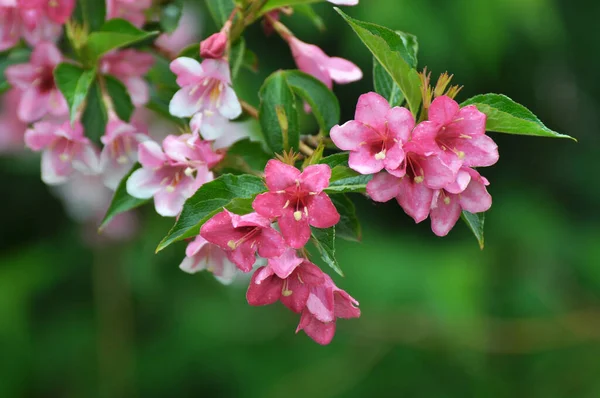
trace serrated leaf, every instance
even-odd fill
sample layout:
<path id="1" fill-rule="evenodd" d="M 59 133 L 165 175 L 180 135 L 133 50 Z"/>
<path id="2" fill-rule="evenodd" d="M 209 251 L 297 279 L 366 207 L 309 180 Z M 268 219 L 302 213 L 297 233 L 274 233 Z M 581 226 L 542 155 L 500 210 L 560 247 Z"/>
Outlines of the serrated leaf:
<path id="1" fill-rule="evenodd" d="M 484 230 L 485 212 L 475 214 L 465 211 L 463 211 L 461 216 L 462 220 L 466 223 L 475 236 L 478 242 L 481 249 L 483 250 L 484 246 Z"/>
<path id="2" fill-rule="evenodd" d="M 336 167 L 337 166 L 348 166 L 349 153 L 347 152 L 341 152 L 323 158 L 318 162 L 321 164 L 325 164 L 329 165 L 332 169 Z"/>
<path id="3" fill-rule="evenodd" d="M 129 122 L 134 110 L 135 109 L 126 87 L 121 81 L 114 77 L 109 75 L 105 75 L 104 78 L 105 87 L 107 92 L 111 98 L 114 110 L 117 115 L 122 121 Z"/>
<path id="4" fill-rule="evenodd" d="M 335 227 L 324 229 L 312 228 L 312 240 L 320 254 L 323 261 L 337 273 L 343 277 L 344 275 L 335 257 L 335 240 L 336 234 Z"/>
<path id="5" fill-rule="evenodd" d="M 293 6 L 304 5 L 319 2 L 324 0 L 267 0 L 261 9 L 259 14 L 262 15 L 270 11 L 284 7 Z"/>
<path id="6" fill-rule="evenodd" d="M 238 74 L 240 69 L 243 64 L 246 50 L 246 46 L 245 41 L 242 36 L 239 40 L 234 43 L 231 47 L 229 58 L 232 79 L 235 79 Z"/>
<path id="7" fill-rule="evenodd" d="M 157 252 L 178 241 L 195 236 L 199 233 L 201 226 L 213 216 L 224 208 L 243 215 L 252 211 L 251 203 L 256 195 L 266 190 L 264 182 L 261 178 L 250 175 L 243 175 L 237 176 L 226 174 L 202 186 L 195 194 L 185 202 L 181 215 L 167 235 L 160 243 L 157 248 Z"/>
<path id="8" fill-rule="evenodd" d="M 329 194 L 342 193 L 362 193 L 366 192 L 366 184 L 372 179 L 373 175 L 362 175 L 347 167 L 343 166 L 337 166 L 332 169 L 332 173 L 329 186 L 324 191 Z"/>
<path id="9" fill-rule="evenodd" d="M 126 184 L 127 180 L 131 175 L 131 174 L 142 166 L 137 162 L 128 173 L 120 182 L 113 196 L 112 200 L 99 228 L 101 230 L 108 225 L 109 222 L 117 215 L 141 206 L 149 202 L 152 199 L 139 199 L 131 196 L 127 193 Z"/>
<path id="10" fill-rule="evenodd" d="M 505 95 L 497 94 L 483 94 L 471 98 L 461 104 L 461 106 L 474 105 L 482 112 L 487 115 L 486 131 L 523 135 L 558 138 L 569 138 L 577 141 L 573 137 L 555 132 L 547 127 L 528 109 L 522 105 L 517 103 Z"/>
<path id="11" fill-rule="evenodd" d="M 85 109 L 81 119 L 85 131 L 85 135 L 94 142 L 99 143 L 101 138 L 105 133 L 108 117 L 107 109 L 106 109 L 98 82 L 96 80 L 90 88 Z"/>
<path id="12" fill-rule="evenodd" d="M 70 121 L 72 125 L 77 117 L 79 109 L 84 102 L 93 83 L 96 76 L 96 69 L 86 70 L 78 66 L 68 63 L 61 63 L 55 68 L 53 73 L 56 84 L 67 102 L 69 109 Z"/>
<path id="13" fill-rule="evenodd" d="M 349 199 L 347 195 L 342 194 L 340 195 L 332 195 L 331 199 L 337 210 L 340 215 L 340 221 L 335 225 L 336 232 L 336 236 L 343 239 L 357 242 L 362 239 L 362 231 L 361 226 L 356 214 L 356 209 L 354 203 Z"/>
<path id="14" fill-rule="evenodd" d="M 206 0 L 207 5 L 210 13 L 218 27 L 222 26 L 228 19 L 234 9 L 235 5 L 233 0 Z"/>
<path id="15" fill-rule="evenodd" d="M 309 104 L 314 115 L 321 129 L 324 133 L 328 133 L 332 127 L 339 123 L 340 117 L 340 107 L 338 99 L 332 91 L 320 81 L 314 77 L 300 71 L 295 70 L 293 71 L 287 71 L 283 72 L 288 84 L 294 92 Z"/>
<path id="16" fill-rule="evenodd" d="M 416 115 L 419 110 L 421 99 L 421 82 L 417 71 L 411 66 L 410 53 L 401 37 L 394 31 L 378 25 L 357 20 L 350 17 L 339 9 L 335 8 L 337 12 L 341 15 L 352 28 L 366 46 L 381 65 L 388 73 L 401 90 L 413 115 Z M 414 62 L 416 66 L 416 60 Z"/>
<path id="17" fill-rule="evenodd" d="M 133 44 L 140 41 L 148 39 L 158 34 L 158 31 L 147 32 L 139 29 L 126 20 L 120 19 L 111 19 L 102 26 L 99 31 L 91 33 L 88 38 L 87 47 L 87 55 L 91 63 L 94 64 L 105 54 L 112 50 Z"/>
<path id="18" fill-rule="evenodd" d="M 261 88 L 259 94 L 261 100 L 259 110 L 259 121 L 267 144 L 273 152 L 278 153 L 292 149 L 297 150 L 299 146 L 300 131 L 299 133 L 298 111 L 296 105 L 296 101 L 292 89 L 288 84 L 283 71 L 278 71 L 268 77 Z"/>

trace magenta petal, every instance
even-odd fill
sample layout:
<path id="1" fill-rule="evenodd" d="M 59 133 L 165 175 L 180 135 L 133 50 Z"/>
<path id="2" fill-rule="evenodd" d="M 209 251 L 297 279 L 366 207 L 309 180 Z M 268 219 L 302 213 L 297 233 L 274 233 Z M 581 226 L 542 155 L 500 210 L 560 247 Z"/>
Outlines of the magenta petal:
<path id="1" fill-rule="evenodd" d="M 303 263 L 303 259 L 297 256 L 296 250 L 289 248 L 280 256 L 268 259 L 268 264 L 272 271 L 279 277 L 283 279 L 287 278 L 299 265 Z"/>
<path id="2" fill-rule="evenodd" d="M 293 274 L 286 280 L 287 284 L 284 282 L 282 294 L 280 300 L 287 308 L 296 313 L 301 313 L 305 307 L 308 299 L 310 291 L 309 287 L 300 280 L 296 274 Z"/>
<path id="3" fill-rule="evenodd" d="M 325 285 L 326 286 L 312 287 L 306 305 L 307 309 L 321 322 L 331 322 L 335 320 L 334 309 L 334 296 L 333 289 Z"/>
<path id="4" fill-rule="evenodd" d="M 138 154 L 139 162 L 145 167 L 150 169 L 154 169 L 162 166 L 167 160 L 167 158 L 159 144 L 153 141 L 146 141 L 139 144 L 138 147 Z"/>
<path id="5" fill-rule="evenodd" d="M 332 80 L 340 84 L 344 84 L 354 82 L 363 78 L 363 74 L 360 68 L 353 63 L 345 59 L 337 57 L 331 57 L 327 60 L 326 67 Z"/>
<path id="6" fill-rule="evenodd" d="M 261 257 L 266 258 L 272 258 L 281 256 L 284 252 L 286 248 L 284 240 L 282 236 L 276 231 L 273 228 L 270 227 L 262 229 L 258 242 L 258 252 Z"/>
<path id="7" fill-rule="evenodd" d="M 431 226 L 434 233 L 438 236 L 446 236 L 454 226 L 460 217 L 461 213 L 461 207 L 459 201 L 459 197 L 456 195 L 447 194 L 443 195 L 440 194 L 430 212 Z"/>
<path id="8" fill-rule="evenodd" d="M 454 182 L 456 176 L 453 170 L 449 167 L 437 156 L 433 155 L 434 156 L 421 157 L 418 164 L 423 169 L 424 177 L 424 184 L 431 189 L 440 189 L 453 182 Z"/>
<path id="9" fill-rule="evenodd" d="M 393 173 L 393 172 L 399 168 L 405 159 L 405 153 L 400 143 L 396 143 L 387 150 L 385 159 L 383 161 L 385 169 Z"/>
<path id="10" fill-rule="evenodd" d="M 247 273 L 251 271 L 256 261 L 256 247 L 254 246 L 252 241 L 247 241 L 240 244 L 235 250 L 226 252 L 228 257 L 233 263 L 237 265 L 240 270 Z"/>
<path id="11" fill-rule="evenodd" d="M 440 96 L 435 99 L 431 104 L 428 112 L 429 120 L 438 123 L 442 125 L 446 125 L 451 123 L 455 118 L 460 108 L 457 102 L 447 96 Z"/>
<path id="12" fill-rule="evenodd" d="M 405 145 L 405 151 L 410 151 L 422 155 L 439 152 L 440 150 L 435 140 L 442 126 L 436 122 L 425 121 L 418 124 L 414 129 L 412 133 L 412 141 L 411 141 Z"/>
<path id="13" fill-rule="evenodd" d="M 306 167 L 299 177 L 301 184 L 302 188 L 309 192 L 317 193 L 322 191 L 328 187 L 331 176 L 331 170 L 330 166 L 323 164 L 318 165 L 314 165 Z"/>
<path id="14" fill-rule="evenodd" d="M 321 322 L 305 310 L 302 314 L 301 319 L 296 332 L 303 330 L 312 339 L 317 343 L 321 345 L 326 345 L 331 342 L 335 334 L 336 325 L 335 321 L 326 323 Z"/>
<path id="15" fill-rule="evenodd" d="M 350 168 L 354 170 L 363 175 L 374 174 L 380 171 L 384 168 L 384 159 L 377 159 L 366 146 L 364 146 L 359 148 L 359 150 L 350 152 L 349 157 L 348 164 Z"/>
<path id="16" fill-rule="evenodd" d="M 243 237 L 244 233 L 236 231 L 232 224 L 230 213 L 225 210 L 217 214 L 207 221 L 201 228 L 200 235 L 209 242 L 217 245 L 225 250 L 232 250 L 228 245 L 230 241 L 237 241 Z"/>
<path id="17" fill-rule="evenodd" d="M 23 92 L 17 111 L 18 116 L 22 121 L 30 123 L 40 119 L 48 112 L 49 100 L 49 93 L 43 93 L 37 90 L 36 87 L 32 86 Z"/>
<path id="18" fill-rule="evenodd" d="M 472 139 L 460 139 L 460 147 L 458 147 L 464 154 L 464 165 L 470 167 L 486 167 L 495 164 L 499 158 L 498 148 L 496 143 L 491 138 L 486 135 L 480 135 L 476 136 L 473 136 Z"/>
<path id="19" fill-rule="evenodd" d="M 284 190 L 289 187 L 295 185 L 297 181 L 300 177 L 301 173 L 298 169 L 290 165 L 288 165 L 278 160 L 271 159 L 273 160 L 269 160 L 265 168 L 265 172 L 266 184 L 269 190 L 276 191 Z"/>
<path id="20" fill-rule="evenodd" d="M 358 150 L 361 145 L 366 143 L 371 137 L 376 138 L 378 133 L 370 127 L 352 119 L 341 126 L 337 125 L 331 129 L 330 136 L 335 145 L 342 150 Z"/>
<path id="21" fill-rule="evenodd" d="M 452 194 L 458 194 L 462 192 L 466 189 L 469 184 L 471 180 L 471 176 L 469 172 L 464 169 L 460 169 L 458 173 L 456 179 L 453 183 L 446 185 L 444 189 L 448 192 Z"/>
<path id="22" fill-rule="evenodd" d="M 249 305 L 258 306 L 270 305 L 278 301 L 281 295 L 282 285 L 283 281 L 276 276 L 271 276 L 261 281 L 260 283 L 256 283 L 257 276 L 265 268 L 261 266 L 253 275 L 247 291 L 246 296 Z"/>
<path id="23" fill-rule="evenodd" d="M 295 220 L 293 209 L 289 209 L 289 208 L 284 210 L 284 211 L 278 222 L 281 232 L 287 244 L 293 248 L 298 249 L 304 247 L 310 238 L 311 232 L 309 225 L 308 219 L 302 211 L 300 220 Z"/>
<path id="24" fill-rule="evenodd" d="M 400 192 L 400 186 L 401 179 L 394 176 L 386 172 L 382 172 L 375 175 L 372 180 L 368 182 L 366 189 L 368 194 L 371 199 L 377 202 L 386 202 L 398 196 Z"/>
<path id="25" fill-rule="evenodd" d="M 356 318 L 360 317 L 361 312 L 359 308 L 357 308 L 358 302 L 347 293 L 342 290 L 334 292 L 334 313 L 337 318 L 341 318 L 346 319 Z"/>
<path id="26" fill-rule="evenodd" d="M 281 216 L 282 212 L 287 200 L 287 196 L 283 194 L 271 192 L 267 192 L 257 196 L 254 200 L 252 204 L 253 209 L 258 213 L 263 216 L 269 218 L 275 218 Z"/>
<path id="27" fill-rule="evenodd" d="M 33 128 L 29 129 L 25 132 L 24 139 L 26 146 L 35 151 L 39 151 L 50 145 L 54 141 L 56 137 L 54 133 L 59 127 L 52 123 L 48 122 L 38 122 L 33 125 Z"/>
<path id="28" fill-rule="evenodd" d="M 389 104 L 385 98 L 374 92 L 370 92 L 360 96 L 357 105 L 355 115 L 355 120 L 371 127 L 380 132 L 384 132 L 386 128 L 386 115 L 390 108 Z"/>
<path id="29" fill-rule="evenodd" d="M 308 209 L 309 224 L 317 228 L 328 228 L 337 224 L 340 220 L 340 216 L 328 195 L 322 192 L 311 197 L 307 207 Z"/>
<path id="30" fill-rule="evenodd" d="M 394 107 L 387 112 L 386 117 L 387 125 L 389 130 L 395 139 L 402 143 L 406 142 L 410 139 L 412 131 L 415 126 L 415 121 L 411 112 L 407 109 L 403 107 Z"/>
<path id="31" fill-rule="evenodd" d="M 448 129 L 459 134 L 467 135 L 472 137 L 478 135 L 484 135 L 486 130 L 485 128 L 487 117 L 485 114 L 478 110 L 475 105 L 470 105 L 460 109 L 453 122 L 448 127 Z"/>
<path id="32" fill-rule="evenodd" d="M 414 219 L 416 223 L 419 223 L 426 219 L 429 213 L 433 196 L 433 190 L 429 189 L 424 183 L 416 183 L 407 178 L 402 178 L 401 183 L 400 192 L 397 198 L 398 202 L 405 212 Z"/>
<path id="33" fill-rule="evenodd" d="M 484 183 L 480 180 L 472 179 L 470 183 L 464 191 L 460 195 L 460 204 L 463 209 L 472 213 L 486 212 L 492 206 L 492 196 L 488 193 Z"/>

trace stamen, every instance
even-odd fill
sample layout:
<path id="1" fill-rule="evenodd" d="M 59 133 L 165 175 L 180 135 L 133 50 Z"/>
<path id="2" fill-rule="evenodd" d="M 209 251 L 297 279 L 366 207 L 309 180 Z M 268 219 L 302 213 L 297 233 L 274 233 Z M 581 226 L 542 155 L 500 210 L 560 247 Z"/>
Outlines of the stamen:
<path id="1" fill-rule="evenodd" d="M 443 200 L 446 205 L 448 205 L 452 202 L 451 201 L 450 197 L 446 196 Z"/>
<path id="2" fill-rule="evenodd" d="M 291 201 L 287 200 L 283 208 L 284 209 L 288 207 L 290 203 L 290 202 Z"/>
<path id="3" fill-rule="evenodd" d="M 117 163 L 122 164 L 127 164 L 129 160 L 125 155 L 121 155 L 121 156 L 117 158 Z"/>
<path id="4" fill-rule="evenodd" d="M 190 167 L 187 167 L 184 172 L 186 176 L 191 177 L 193 176 L 194 171 L 195 170 Z"/>
<path id="5" fill-rule="evenodd" d="M 415 176 L 414 178 L 414 182 L 418 184 L 422 183 L 424 180 L 424 176 Z"/>
<path id="6" fill-rule="evenodd" d="M 165 191 L 166 189 L 167 193 L 171 193 L 175 191 L 175 187 L 172 185 L 170 185 L 165 188 Z"/>
<path id="7" fill-rule="evenodd" d="M 70 160 L 70 156 L 66 153 L 63 153 L 59 155 L 59 159 L 63 162 L 68 162 Z"/>
<path id="8" fill-rule="evenodd" d="M 233 250 L 236 249 L 237 245 L 235 241 L 231 240 L 229 242 L 228 240 L 227 246 L 231 249 Z"/>
<path id="9" fill-rule="evenodd" d="M 374 156 L 376 160 L 383 160 L 387 157 L 386 156 L 385 150 L 382 150 L 382 151 L 378 153 Z"/>
<path id="10" fill-rule="evenodd" d="M 293 213 L 295 221 L 300 221 L 302 218 L 302 212 L 300 211 L 296 211 Z"/>

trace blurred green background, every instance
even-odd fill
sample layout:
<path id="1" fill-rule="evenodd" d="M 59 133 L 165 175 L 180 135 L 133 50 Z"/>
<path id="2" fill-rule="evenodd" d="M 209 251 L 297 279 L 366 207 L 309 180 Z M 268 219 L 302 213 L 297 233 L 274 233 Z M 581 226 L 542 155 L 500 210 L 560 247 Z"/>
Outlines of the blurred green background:
<path id="1" fill-rule="evenodd" d="M 600 154 L 598 108 L 600 57 L 599 27 L 600 3 L 559 0 L 362 0 L 360 6 L 346 9 L 350 15 L 418 35 L 420 45 L 419 64 L 438 74 L 447 70 L 455 75 L 455 83 L 466 85 L 458 100 L 483 92 L 502 92 L 530 108 L 552 129 L 577 137 L 579 142 L 494 134 L 500 148 L 500 163 L 482 172 L 490 181 L 494 204 L 486 220 L 486 248 L 482 252 L 466 227 L 460 223 L 444 240 L 434 236 L 427 221 L 417 226 L 393 203 L 382 205 L 355 197 L 364 228 L 362 244 L 339 242 L 337 255 L 347 277 L 334 280 L 361 302 L 362 318 L 339 322 L 334 343 L 324 348 L 294 331 L 299 318 L 280 305 L 256 309 L 245 304 L 245 281 L 222 287 L 209 273 L 190 276 L 178 270 L 185 246 L 180 243 L 154 256 L 154 248 L 173 222 L 155 215 L 150 207 L 142 211 L 140 237 L 120 244 L 99 241 L 92 245 L 82 234 L 83 226 L 70 221 L 60 203 L 38 177 L 38 164 L 10 156 L 0 159 L 2 209 L 0 219 L 0 397 L 401 397 L 600 397 L 600 250 L 598 160 Z M 283 19 L 302 40 L 319 44 L 330 54 L 355 60 L 365 73 L 363 82 L 336 87 L 346 121 L 351 118 L 358 95 L 371 89 L 371 56 L 328 3 L 316 6 L 329 28 L 323 35 L 301 16 Z M 266 73 L 278 67 L 294 67 L 289 51 L 278 37 L 265 38 L 257 26 L 247 33 L 248 47 L 258 53 L 263 70 L 259 76 L 246 71 L 237 82 L 245 93 L 254 93 Z M 205 34 L 213 29 L 207 20 Z"/>

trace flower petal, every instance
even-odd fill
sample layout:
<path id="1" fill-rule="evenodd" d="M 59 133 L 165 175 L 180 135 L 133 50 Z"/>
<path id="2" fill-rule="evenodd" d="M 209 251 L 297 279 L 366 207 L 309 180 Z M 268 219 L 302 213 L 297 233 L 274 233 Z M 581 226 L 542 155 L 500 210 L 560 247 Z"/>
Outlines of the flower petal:
<path id="1" fill-rule="evenodd" d="M 329 197 L 326 193 L 321 192 L 311 198 L 308 204 L 308 210 L 309 224 L 317 228 L 328 228 L 337 224 L 340 220 L 340 215 Z"/>
<path id="2" fill-rule="evenodd" d="M 390 108 L 388 101 L 380 95 L 374 92 L 370 92 L 360 96 L 358 102 L 355 114 L 355 120 L 371 127 L 377 131 L 384 132 L 386 128 L 386 115 Z"/>
<path id="3" fill-rule="evenodd" d="M 282 255 L 286 249 L 285 243 L 283 237 L 276 231 L 272 227 L 262 229 L 258 243 L 258 252 L 261 257 L 266 258 L 273 258 L 278 257 Z"/>
<path id="4" fill-rule="evenodd" d="M 403 107 L 394 107 L 387 112 L 385 117 L 389 131 L 391 132 L 394 138 L 403 144 L 411 138 L 411 133 L 415 126 L 415 121 L 411 112 L 407 109 Z"/>
<path id="5" fill-rule="evenodd" d="M 386 172 L 380 172 L 382 173 L 375 174 L 372 180 L 368 182 L 366 189 L 368 194 L 371 199 L 377 202 L 386 202 L 398 196 L 400 192 L 401 183 L 401 179 Z"/>
<path id="6" fill-rule="evenodd" d="M 276 191 L 284 190 L 289 187 L 295 185 L 297 180 L 300 178 L 301 172 L 296 168 L 290 165 L 285 164 L 281 161 L 272 159 L 273 160 L 269 160 L 265 168 L 265 174 L 266 184 L 269 190 Z"/>
<path id="7" fill-rule="evenodd" d="M 169 106 L 169 111 L 171 115 L 182 118 L 186 117 L 190 117 L 201 110 L 201 104 L 198 100 L 194 95 L 194 91 L 195 86 L 186 86 L 176 92 L 176 93 L 171 100 Z"/>
<path id="8" fill-rule="evenodd" d="M 397 198 L 399 204 L 408 215 L 414 219 L 416 223 L 419 223 L 426 219 L 429 213 L 433 196 L 433 190 L 429 188 L 423 183 L 416 183 L 405 177 L 401 180 L 400 187 L 400 192 Z"/>
<path id="9" fill-rule="evenodd" d="M 457 102 L 447 96 L 440 96 L 433 100 L 428 111 L 428 119 L 439 124 L 443 125 L 447 125 L 451 123 L 455 118 L 460 108 Z"/>
<path id="10" fill-rule="evenodd" d="M 252 204 L 253 209 L 258 213 L 263 216 L 269 218 L 273 218 L 281 216 L 282 212 L 287 200 L 287 195 L 272 192 L 268 192 L 259 195 L 255 198 Z"/>
<path id="11" fill-rule="evenodd" d="M 432 231 L 438 236 L 446 236 L 454 226 L 460 217 L 461 213 L 461 208 L 458 195 L 446 194 L 437 199 L 435 206 L 432 206 L 430 213 Z"/>
<path id="12" fill-rule="evenodd" d="M 339 84 L 344 84 L 354 82 L 363 78 L 363 74 L 360 68 L 353 63 L 345 59 L 337 57 L 330 57 L 326 63 L 326 67 L 332 80 Z"/>
<path id="13" fill-rule="evenodd" d="M 273 275 L 263 280 L 259 283 L 256 283 L 257 278 L 261 272 L 265 269 L 265 267 L 261 267 L 254 272 L 246 294 L 246 297 L 249 305 L 256 306 L 262 306 L 272 304 L 278 301 L 281 295 L 282 285 L 282 280 L 277 277 L 278 276 Z"/>
<path id="14" fill-rule="evenodd" d="M 199 62 L 192 58 L 184 57 L 180 57 L 171 62 L 170 67 L 171 71 L 177 76 L 177 84 L 181 87 L 198 84 L 203 77 L 204 72 L 202 67 Z"/>
<path id="15" fill-rule="evenodd" d="M 219 113 L 226 118 L 231 120 L 236 118 L 240 116 L 242 112 L 241 105 L 235 92 L 232 87 L 226 86 L 222 92 L 220 98 L 220 105 L 218 108 Z"/>
<path id="16" fill-rule="evenodd" d="M 127 193 L 135 198 L 144 199 L 148 199 L 155 195 L 162 187 L 160 178 L 152 171 L 144 168 L 134 171 L 128 179 L 126 185 Z"/>
<path id="17" fill-rule="evenodd" d="M 342 150 L 358 150 L 361 145 L 369 141 L 372 137 L 376 139 L 377 132 L 370 127 L 359 122 L 353 120 L 346 122 L 343 126 L 336 125 L 331 129 L 330 136 L 335 145 Z"/>
<path id="18" fill-rule="evenodd" d="M 335 335 L 336 323 L 334 322 L 325 323 L 321 322 L 311 315 L 309 311 L 305 310 L 302 314 L 300 322 L 297 328 L 296 333 L 301 330 L 302 330 L 312 339 L 317 343 L 321 345 L 326 345 L 330 343 Z"/>
<path id="19" fill-rule="evenodd" d="M 310 238 L 311 232 L 308 219 L 302 211 L 301 213 L 301 217 L 298 221 L 294 216 L 294 209 L 286 208 L 278 221 L 281 232 L 287 244 L 293 248 L 298 249 L 304 247 Z"/>
<path id="20" fill-rule="evenodd" d="M 156 193 L 154 197 L 155 208 L 158 214 L 164 217 L 175 217 L 179 215 L 187 198 L 183 195 L 179 186 L 175 190 L 171 192 L 165 190 L 161 190 Z"/>
<path id="21" fill-rule="evenodd" d="M 313 165 L 306 167 L 299 177 L 300 182 L 302 188 L 309 192 L 313 193 L 322 191 L 328 187 L 331 176 L 331 169 L 329 165 L 323 164 L 319 164 L 317 165 Z"/>

